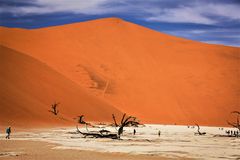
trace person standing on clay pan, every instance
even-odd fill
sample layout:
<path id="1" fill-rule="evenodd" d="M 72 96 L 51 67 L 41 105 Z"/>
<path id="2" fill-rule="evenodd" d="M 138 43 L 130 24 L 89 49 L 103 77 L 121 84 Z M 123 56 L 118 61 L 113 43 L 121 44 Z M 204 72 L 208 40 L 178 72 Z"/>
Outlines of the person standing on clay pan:
<path id="1" fill-rule="evenodd" d="M 133 135 L 137 134 L 136 133 L 136 130 L 134 128 Z"/>
<path id="2" fill-rule="evenodd" d="M 8 127 L 6 130 L 6 135 L 7 133 L 6 139 L 10 139 L 11 129 L 11 127 Z"/>

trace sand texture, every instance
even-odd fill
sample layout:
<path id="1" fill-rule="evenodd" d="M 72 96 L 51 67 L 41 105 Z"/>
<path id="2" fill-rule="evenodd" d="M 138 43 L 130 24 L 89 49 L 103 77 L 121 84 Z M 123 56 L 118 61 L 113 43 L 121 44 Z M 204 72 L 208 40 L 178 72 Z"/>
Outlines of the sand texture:
<path id="1" fill-rule="evenodd" d="M 56 146 L 55 144 L 45 143 L 47 142 L 27 141 L 16 141 L 12 140 L 8 141 L 0 140 L 0 159 L 3 160 L 97 160 L 113 160 L 111 159 L 118 160 L 147 160 L 145 159 L 152 160 L 168 160 L 171 158 L 164 158 L 157 156 L 132 155 L 116 153 L 104 153 L 87 151 L 75 150 L 67 149 L 63 150 L 61 149 L 51 149 Z"/>
<path id="2" fill-rule="evenodd" d="M 225 125 L 231 111 L 240 109 L 240 85 L 239 81 L 240 57 L 240 48 L 206 44 L 177 37 L 154 31 L 132 23 L 116 18 L 108 18 L 72 24 L 31 30 L 1 27 L 0 34 L 1 53 L 1 102 L 1 122 L 8 122 L 8 117 L 20 123 L 30 119 L 35 122 L 36 116 L 32 119 L 32 114 L 39 115 L 38 121 L 45 121 L 49 118 L 45 112 L 51 103 L 56 100 L 61 103 L 62 114 L 72 117 L 72 116 L 84 113 L 89 120 L 110 120 L 112 112 L 120 113 L 122 111 L 136 116 L 144 122 L 149 123 L 176 124 L 191 124 L 198 123 L 202 125 L 221 126 Z"/>

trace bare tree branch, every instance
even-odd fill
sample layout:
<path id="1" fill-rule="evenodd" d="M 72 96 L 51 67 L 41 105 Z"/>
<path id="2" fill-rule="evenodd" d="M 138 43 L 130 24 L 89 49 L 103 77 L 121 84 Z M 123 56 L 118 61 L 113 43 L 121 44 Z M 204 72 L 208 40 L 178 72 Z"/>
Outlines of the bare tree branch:
<path id="1" fill-rule="evenodd" d="M 59 111 L 57 108 L 60 103 L 58 103 L 54 102 L 51 106 L 51 110 L 47 110 L 50 112 L 54 114 L 55 115 L 56 115 L 60 112 Z"/>
<path id="2" fill-rule="evenodd" d="M 121 124 L 122 124 L 126 115 L 126 114 L 125 112 L 121 120 Z"/>
<path id="3" fill-rule="evenodd" d="M 230 113 L 232 116 L 236 116 L 236 122 L 230 122 L 227 120 L 228 125 L 233 126 L 231 127 L 237 128 L 240 132 L 240 121 L 239 123 L 240 112 L 238 111 L 233 111 Z"/>
<path id="4" fill-rule="evenodd" d="M 121 124 L 118 125 L 116 118 L 114 114 L 112 114 L 112 117 L 114 121 L 115 126 L 120 128 L 117 131 L 117 133 L 111 133 L 110 131 L 106 130 L 103 129 L 99 131 L 91 132 L 88 131 L 86 134 L 86 132 L 82 132 L 78 129 L 78 125 L 76 128 L 77 128 L 77 132 L 83 135 L 84 135 L 84 137 L 102 138 L 106 138 L 119 139 L 123 132 L 123 128 L 127 126 L 136 126 L 140 123 L 138 122 L 137 122 L 135 117 L 129 116 L 126 119 L 126 113 L 122 115 Z M 79 116 L 79 123 L 83 124 L 87 124 L 83 119 L 83 115 L 81 116 Z"/>
<path id="5" fill-rule="evenodd" d="M 114 124 L 117 128 L 119 126 L 116 121 L 115 115 L 113 114 L 112 113 L 112 117 L 114 121 Z"/>
<path id="6" fill-rule="evenodd" d="M 198 124 L 194 124 L 198 127 L 198 132 L 194 134 L 197 135 L 205 135 L 207 133 L 205 132 L 200 132 L 200 128 Z"/>
<path id="7" fill-rule="evenodd" d="M 77 119 L 78 118 L 78 120 L 77 120 L 79 124 L 82 124 L 91 125 L 91 124 L 85 121 L 84 120 L 84 115 L 80 115 L 82 116 L 78 116 L 78 117 L 73 119 Z"/>

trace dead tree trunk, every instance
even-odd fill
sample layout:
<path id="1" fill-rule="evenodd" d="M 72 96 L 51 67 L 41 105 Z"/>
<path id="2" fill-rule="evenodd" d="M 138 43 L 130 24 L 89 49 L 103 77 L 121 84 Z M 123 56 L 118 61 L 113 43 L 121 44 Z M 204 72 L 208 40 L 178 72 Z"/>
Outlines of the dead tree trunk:
<path id="1" fill-rule="evenodd" d="M 205 132 L 200 132 L 200 128 L 198 124 L 195 125 L 198 127 L 198 132 L 193 134 L 197 135 L 205 135 L 207 133 Z"/>
<path id="2" fill-rule="evenodd" d="M 126 118 L 125 119 L 126 115 L 127 114 L 124 114 L 121 120 L 121 124 L 119 126 L 118 123 L 116 121 L 114 114 L 112 114 L 112 115 L 114 122 L 115 126 L 119 128 L 117 132 L 118 133 L 111 133 L 111 132 L 107 130 L 103 130 L 105 129 L 95 132 L 81 132 L 78 127 L 77 125 L 77 132 L 83 135 L 85 136 L 83 137 L 98 138 L 104 138 L 119 139 L 123 132 L 123 128 L 127 126 L 136 126 L 140 123 L 138 122 L 137 122 L 135 117 L 129 116 Z"/>
<path id="3" fill-rule="evenodd" d="M 78 116 L 77 118 L 74 118 L 74 119 L 77 119 L 77 121 L 79 124 L 85 124 L 85 125 L 89 125 L 92 126 L 91 123 L 88 123 L 88 122 L 84 121 L 84 115 Z M 78 119 L 77 118 L 78 118 Z"/>
<path id="4" fill-rule="evenodd" d="M 57 108 L 60 103 L 58 103 L 54 102 L 51 106 L 51 110 L 47 110 L 50 112 L 54 114 L 55 115 L 56 115 L 60 112 L 59 111 Z"/>
<path id="5" fill-rule="evenodd" d="M 127 126 L 135 126 L 139 125 L 139 122 L 137 122 L 135 117 L 129 116 L 126 118 L 125 119 L 126 115 L 125 113 L 122 118 L 121 123 L 119 126 L 118 132 L 118 136 L 120 139 L 120 135 L 121 136 L 123 132 L 123 128 Z"/>
<path id="6" fill-rule="evenodd" d="M 240 121 L 239 123 L 240 112 L 238 111 L 234 111 L 230 113 L 232 114 L 230 115 L 236 115 L 236 122 L 231 122 L 227 121 L 228 125 L 232 126 L 233 127 L 238 129 L 240 133 Z"/>
<path id="7" fill-rule="evenodd" d="M 105 130 L 101 130 L 97 132 L 91 132 L 85 133 L 87 132 L 81 132 L 78 127 L 77 125 L 76 129 L 77 127 L 77 132 L 81 134 L 86 138 L 86 137 L 93 138 L 105 138 L 118 139 L 118 135 L 114 133 L 110 133 L 110 131 Z"/>

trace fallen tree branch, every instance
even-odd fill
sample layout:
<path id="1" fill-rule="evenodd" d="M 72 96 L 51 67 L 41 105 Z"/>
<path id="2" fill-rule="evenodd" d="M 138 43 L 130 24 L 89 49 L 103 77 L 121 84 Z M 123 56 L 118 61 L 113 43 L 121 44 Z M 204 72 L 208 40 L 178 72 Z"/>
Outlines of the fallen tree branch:
<path id="1" fill-rule="evenodd" d="M 126 114 L 123 115 L 121 120 L 121 124 L 119 126 L 117 122 L 114 114 L 112 114 L 112 116 L 114 121 L 115 127 L 119 127 L 119 130 L 118 128 L 117 133 L 111 133 L 110 131 L 103 129 L 99 131 L 94 132 L 90 132 L 87 130 L 89 132 L 83 132 L 79 130 L 78 126 L 76 127 L 77 129 L 77 133 L 79 133 L 81 134 L 85 137 L 96 138 L 104 138 L 119 139 L 123 132 L 123 128 L 127 126 L 135 126 L 139 125 L 139 122 L 137 122 L 135 117 L 130 116 L 126 117 Z M 83 120 L 83 116 L 79 116 L 80 120 L 78 121 L 82 124 L 85 124 L 87 127 L 87 123 L 84 121 Z"/>
<path id="2" fill-rule="evenodd" d="M 77 127 L 77 132 L 81 134 L 86 138 L 86 137 L 95 138 L 105 138 L 118 139 L 118 135 L 114 133 L 110 133 L 110 131 L 105 130 L 101 130 L 97 132 L 91 132 L 85 133 L 87 132 L 81 132 L 78 127 L 77 125 L 76 129 Z"/>

